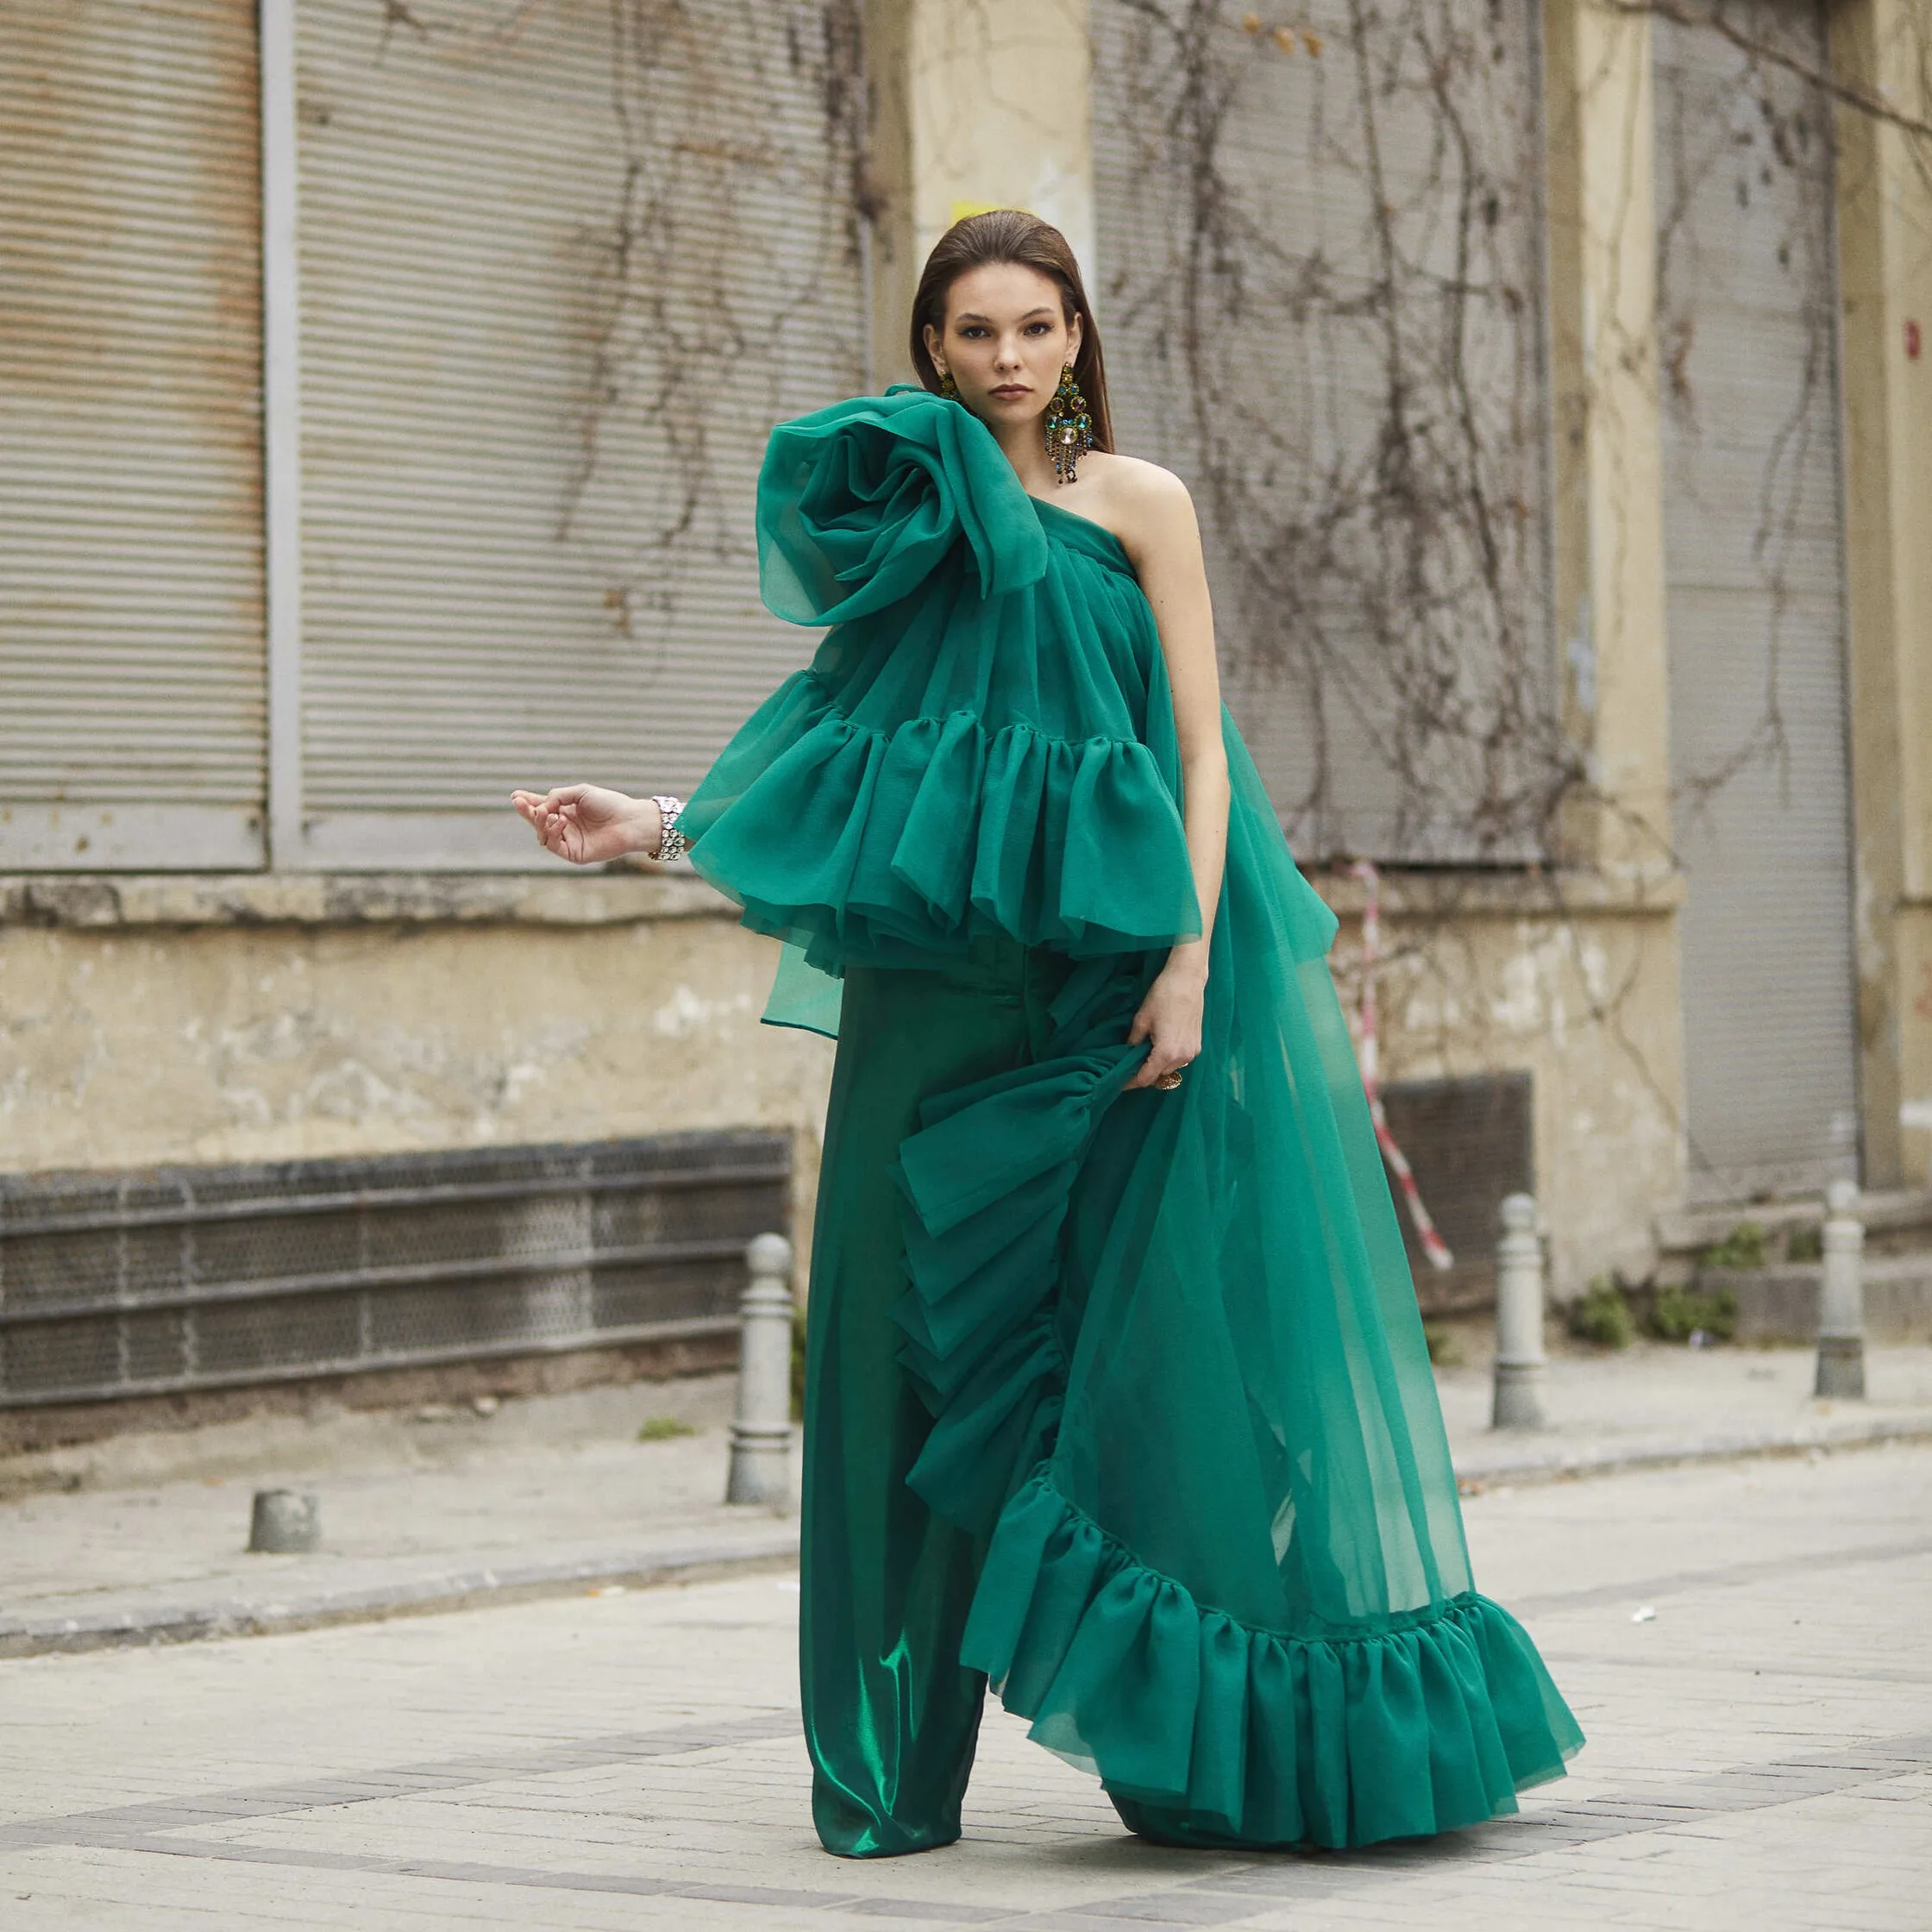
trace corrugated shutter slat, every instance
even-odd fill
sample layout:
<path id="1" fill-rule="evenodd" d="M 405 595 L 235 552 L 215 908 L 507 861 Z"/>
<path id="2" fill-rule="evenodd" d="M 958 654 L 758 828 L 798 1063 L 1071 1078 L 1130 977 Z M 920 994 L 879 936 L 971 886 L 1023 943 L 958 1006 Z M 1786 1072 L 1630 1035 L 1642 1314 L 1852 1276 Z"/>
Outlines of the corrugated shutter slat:
<path id="1" fill-rule="evenodd" d="M 850 214 L 850 137 L 826 118 L 826 10 L 792 1 L 752 9 L 716 0 L 641 9 L 561 0 L 503 35 L 494 0 L 450 0 L 411 9 L 426 31 L 389 33 L 361 0 L 306 0 L 299 16 L 304 474 L 304 804 L 315 863 L 526 865 L 542 860 L 502 802 L 508 787 L 591 778 L 632 788 L 690 788 L 731 730 L 812 643 L 761 612 L 750 521 L 755 477 L 771 423 L 863 386 L 863 292 Z M 436 817 L 369 807 L 402 796 Z"/>
<path id="2" fill-rule="evenodd" d="M 78 0 L 57 9 L 13 9 L 0 26 L 0 867 L 257 865 L 264 775 L 258 121 L 254 14 L 225 0 L 179 0 L 135 8 Z"/>
<path id="3" fill-rule="evenodd" d="M 1546 568 L 1547 408 L 1541 341 L 1541 152 L 1537 9 L 1525 1 L 1482 10 L 1446 0 L 1399 6 L 1317 0 L 1281 30 L 1238 9 L 1095 0 L 1097 289 L 1121 445 L 1175 467 L 1193 486 L 1207 544 L 1228 697 L 1293 840 L 1306 857 L 1352 851 L 1386 858 L 1506 860 L 1537 855 L 1554 742 L 1555 688 Z M 1498 719 L 1529 720 L 1513 737 Z"/>
<path id="4" fill-rule="evenodd" d="M 1664 424 L 1666 557 L 1676 843 L 1690 881 L 1679 929 L 1692 1195 L 1743 1201 L 1764 1192 L 1815 1188 L 1856 1168 L 1857 1101 L 1837 399 L 1832 316 L 1836 295 L 1828 104 L 1791 75 L 1720 40 L 1660 19 L 1654 23 L 1661 323 L 1667 371 Z M 1815 0 L 1750 0 L 1739 15 L 1751 36 L 1816 68 L 1827 62 L 1823 24 Z"/>

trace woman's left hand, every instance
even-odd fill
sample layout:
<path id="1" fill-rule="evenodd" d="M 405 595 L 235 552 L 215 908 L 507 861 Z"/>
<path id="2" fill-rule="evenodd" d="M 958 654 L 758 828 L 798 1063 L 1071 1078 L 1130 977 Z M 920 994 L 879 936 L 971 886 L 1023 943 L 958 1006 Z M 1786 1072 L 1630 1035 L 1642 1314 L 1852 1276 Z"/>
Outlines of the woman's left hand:
<path id="1" fill-rule="evenodd" d="M 1171 960 L 1155 980 L 1135 1017 L 1127 1039 L 1131 1045 L 1147 1039 L 1151 1044 L 1148 1057 L 1127 1084 L 1129 1089 L 1152 1086 L 1167 1072 L 1185 1069 L 1201 1052 L 1206 975 L 1189 961 Z"/>

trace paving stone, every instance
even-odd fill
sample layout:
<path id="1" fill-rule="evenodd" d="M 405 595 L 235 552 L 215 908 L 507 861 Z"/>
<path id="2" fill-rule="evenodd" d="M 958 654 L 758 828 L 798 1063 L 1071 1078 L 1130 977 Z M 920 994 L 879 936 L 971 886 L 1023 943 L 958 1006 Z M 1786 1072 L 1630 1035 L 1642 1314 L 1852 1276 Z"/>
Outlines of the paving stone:
<path id="1" fill-rule="evenodd" d="M 592 1932 L 651 1926 L 736 1932 L 981 1924 L 1069 1932 L 1196 1926 L 1552 1932 L 1626 1925 L 1644 1932 L 1924 1932 L 1932 1885 L 1932 1670 L 1917 1668 L 1924 1603 L 1932 1600 L 1932 1449 L 1897 1447 L 1828 1458 L 1636 1474 L 1473 1497 L 1466 1508 L 1479 1580 L 1527 1617 L 1592 1735 L 1571 1778 L 1526 1794 L 1521 1816 L 1437 1841 L 1324 1856 L 1187 1854 L 1129 1839 L 1090 1780 L 1031 1744 L 1003 1712 L 988 1714 L 961 1844 L 914 1860 L 833 1861 L 815 1847 L 795 1705 L 796 1594 L 771 1575 L 216 1643 L 0 1661 L 0 1926 L 9 1932 L 442 1931 L 458 1927 Z"/>

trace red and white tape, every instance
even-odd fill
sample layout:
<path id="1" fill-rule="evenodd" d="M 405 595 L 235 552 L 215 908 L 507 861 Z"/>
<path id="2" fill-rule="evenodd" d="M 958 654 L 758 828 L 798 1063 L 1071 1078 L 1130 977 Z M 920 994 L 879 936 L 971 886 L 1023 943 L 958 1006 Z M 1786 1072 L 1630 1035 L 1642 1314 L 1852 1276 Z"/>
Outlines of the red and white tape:
<path id="1" fill-rule="evenodd" d="M 1388 1124 L 1378 1082 L 1378 1018 L 1375 975 L 1379 961 L 1379 875 L 1373 863 L 1364 859 L 1352 864 L 1348 870 L 1364 887 L 1360 984 L 1354 1031 L 1360 1074 L 1378 1145 L 1400 1190 L 1408 1213 L 1427 1259 L 1438 1270 L 1452 1268 L 1454 1257 L 1435 1226 L 1423 1202 L 1412 1170 Z"/>

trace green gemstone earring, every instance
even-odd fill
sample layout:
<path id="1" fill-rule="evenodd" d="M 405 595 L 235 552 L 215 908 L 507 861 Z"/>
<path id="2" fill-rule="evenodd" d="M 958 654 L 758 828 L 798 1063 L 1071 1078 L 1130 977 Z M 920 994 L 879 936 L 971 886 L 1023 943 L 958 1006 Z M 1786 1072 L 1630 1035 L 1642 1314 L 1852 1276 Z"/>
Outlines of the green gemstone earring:
<path id="1" fill-rule="evenodd" d="M 948 370 L 942 374 L 939 391 L 940 396 L 957 401 L 961 400 L 960 392 L 951 372 Z"/>
<path id="2" fill-rule="evenodd" d="M 1060 483 L 1066 484 L 1076 480 L 1076 461 L 1092 448 L 1092 420 L 1087 402 L 1076 383 L 1071 363 L 1063 366 L 1060 381 L 1045 416 L 1044 430 L 1046 447 Z"/>

